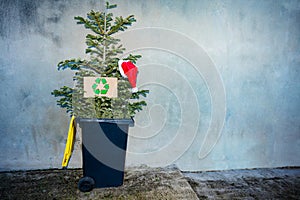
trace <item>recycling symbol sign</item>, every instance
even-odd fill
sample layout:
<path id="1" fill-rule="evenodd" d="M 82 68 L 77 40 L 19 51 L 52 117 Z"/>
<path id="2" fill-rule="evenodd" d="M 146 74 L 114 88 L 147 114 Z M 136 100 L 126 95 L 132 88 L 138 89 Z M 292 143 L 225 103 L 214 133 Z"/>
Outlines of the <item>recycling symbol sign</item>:
<path id="1" fill-rule="evenodd" d="M 84 93 L 84 97 L 86 98 L 98 96 L 103 96 L 113 98 L 113 97 L 117 97 L 117 82 L 118 82 L 117 78 L 111 77 L 84 77 L 83 83 Z"/>
<path id="2" fill-rule="evenodd" d="M 98 95 L 101 94 L 107 94 L 107 93 L 109 89 L 109 84 L 108 84 L 106 79 L 104 78 L 97 78 L 95 81 L 95 82 L 92 86 L 94 93 Z M 102 83 L 103 87 L 102 89 L 99 89 L 99 87 Z"/>

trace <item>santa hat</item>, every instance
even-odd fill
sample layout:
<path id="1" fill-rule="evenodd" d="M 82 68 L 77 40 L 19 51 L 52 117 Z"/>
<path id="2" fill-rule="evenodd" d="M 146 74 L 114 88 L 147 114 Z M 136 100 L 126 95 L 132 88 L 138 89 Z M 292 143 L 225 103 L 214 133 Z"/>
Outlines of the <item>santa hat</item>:
<path id="1" fill-rule="evenodd" d="M 130 61 L 119 60 L 118 62 L 119 70 L 121 74 L 124 78 L 128 78 L 129 81 L 132 87 L 132 93 L 136 93 L 138 90 L 138 88 L 136 86 L 136 82 L 138 70 L 138 68 Z"/>

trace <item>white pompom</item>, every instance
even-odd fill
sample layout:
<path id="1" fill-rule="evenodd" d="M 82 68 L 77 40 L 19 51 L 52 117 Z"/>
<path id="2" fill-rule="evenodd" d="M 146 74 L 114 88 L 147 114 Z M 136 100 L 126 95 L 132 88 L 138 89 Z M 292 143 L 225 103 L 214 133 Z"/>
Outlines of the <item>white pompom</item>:
<path id="1" fill-rule="evenodd" d="M 135 88 L 132 88 L 132 93 L 134 93 L 138 92 L 138 88 L 137 87 L 133 87 Z"/>

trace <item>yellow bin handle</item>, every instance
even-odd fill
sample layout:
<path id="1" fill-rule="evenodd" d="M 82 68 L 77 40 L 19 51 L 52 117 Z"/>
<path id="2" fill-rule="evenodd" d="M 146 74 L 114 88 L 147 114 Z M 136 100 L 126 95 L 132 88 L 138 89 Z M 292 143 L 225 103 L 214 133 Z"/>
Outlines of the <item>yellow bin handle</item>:
<path id="1" fill-rule="evenodd" d="M 75 121 L 75 117 L 73 115 L 72 117 L 69 126 L 68 135 L 66 144 L 64 153 L 64 157 L 62 163 L 62 167 L 65 168 L 67 167 L 71 156 L 73 151 L 75 139 L 76 133 Z"/>

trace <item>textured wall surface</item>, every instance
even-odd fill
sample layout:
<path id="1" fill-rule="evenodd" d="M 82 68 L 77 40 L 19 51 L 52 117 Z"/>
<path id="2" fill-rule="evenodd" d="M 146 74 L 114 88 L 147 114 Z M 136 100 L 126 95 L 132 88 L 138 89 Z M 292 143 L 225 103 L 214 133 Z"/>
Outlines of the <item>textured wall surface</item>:
<path id="1" fill-rule="evenodd" d="M 138 63 L 139 68 L 138 87 L 152 90 L 147 98 L 149 106 L 135 117 L 135 127 L 130 128 L 127 159 L 127 165 L 136 165 L 165 166 L 174 163 L 183 170 L 215 170 L 266 167 L 300 166 L 300 2 L 296 0 L 292 1 L 245 1 L 151 0 L 143 1 L 133 0 L 115 1 L 118 5 L 114 15 L 124 15 L 135 14 L 138 21 L 129 31 L 119 34 L 128 52 L 140 53 L 144 56 Z M 70 58 L 85 57 L 84 51 L 85 47 L 84 39 L 87 32 L 73 20 L 73 16 L 83 16 L 92 9 L 103 10 L 104 1 L 55 0 L 42 0 L 38 1 L 24 0 L 5 1 L 0 0 L 0 81 L 1 85 L 0 108 L 0 148 L 2 152 L 0 156 L 0 170 L 52 168 L 60 167 L 67 135 L 69 116 L 56 106 L 56 99 L 50 95 L 51 91 L 63 85 L 72 86 L 72 72 L 58 72 L 55 67 L 59 61 Z M 69 166 L 80 167 L 80 147 L 78 143 Z"/>

